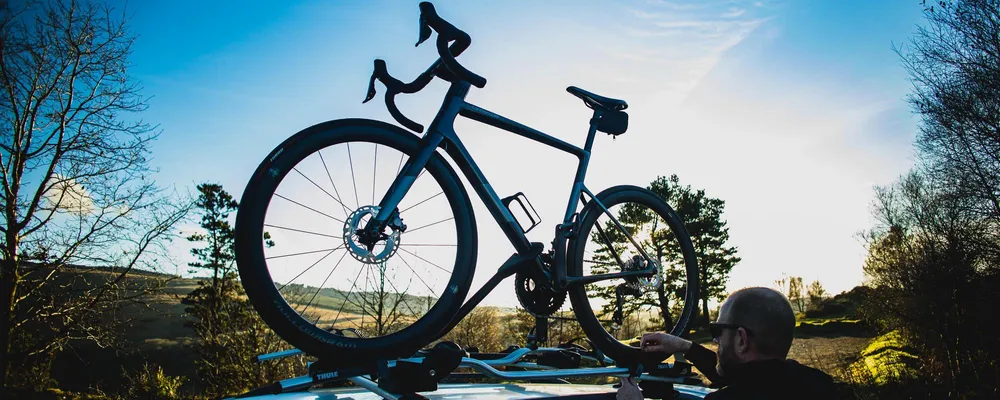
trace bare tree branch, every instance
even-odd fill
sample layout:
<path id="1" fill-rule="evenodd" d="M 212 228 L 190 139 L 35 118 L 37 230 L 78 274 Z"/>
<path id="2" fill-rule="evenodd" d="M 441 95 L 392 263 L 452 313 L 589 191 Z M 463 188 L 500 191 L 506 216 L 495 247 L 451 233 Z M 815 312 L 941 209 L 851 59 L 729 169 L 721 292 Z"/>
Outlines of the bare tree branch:
<path id="1" fill-rule="evenodd" d="M 75 339 L 86 339 L 104 347 L 116 343 L 114 325 L 128 320 L 113 314 L 120 306 L 142 301 L 157 285 L 138 286 L 130 276 L 140 270 L 159 269 L 159 263 L 170 259 L 164 244 L 177 235 L 171 228 L 186 217 L 194 202 L 160 189 L 149 178 L 155 171 L 148 164 L 151 142 L 159 136 L 154 127 L 133 116 L 148 108 L 140 86 L 131 76 L 129 58 L 134 40 L 124 14 L 118 16 L 111 7 L 91 0 L 74 0 L 54 2 L 32 2 L 16 9 L 6 3 L 0 4 L 0 106 L 0 177 L 3 183 L 0 254 L 0 387 L 5 385 L 11 354 L 21 358 L 54 354 Z M 111 269 L 94 276 L 79 271 L 99 267 Z M 110 315 L 115 324 L 103 323 Z"/>

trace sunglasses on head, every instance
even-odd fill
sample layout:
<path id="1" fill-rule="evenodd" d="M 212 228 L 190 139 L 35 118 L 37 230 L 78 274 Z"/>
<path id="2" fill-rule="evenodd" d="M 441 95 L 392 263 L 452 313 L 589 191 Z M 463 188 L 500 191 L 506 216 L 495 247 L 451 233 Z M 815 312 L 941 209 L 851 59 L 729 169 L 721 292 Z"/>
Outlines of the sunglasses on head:
<path id="1" fill-rule="evenodd" d="M 748 336 L 751 337 L 753 336 L 753 332 L 748 328 L 744 326 L 737 324 L 720 323 L 714 322 L 710 322 L 709 326 L 710 328 L 710 332 L 713 338 L 719 338 L 722 334 L 723 329 L 733 329 L 742 328 L 746 331 Z"/>

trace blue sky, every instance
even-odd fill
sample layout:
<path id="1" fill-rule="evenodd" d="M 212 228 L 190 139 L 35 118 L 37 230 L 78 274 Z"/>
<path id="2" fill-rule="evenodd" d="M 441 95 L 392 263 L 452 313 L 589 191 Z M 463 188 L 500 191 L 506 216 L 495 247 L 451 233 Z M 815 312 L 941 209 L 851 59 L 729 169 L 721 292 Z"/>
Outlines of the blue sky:
<path id="1" fill-rule="evenodd" d="M 467 100 L 578 145 L 583 143 L 590 110 L 564 89 L 571 85 L 629 101 L 630 129 L 616 140 L 599 135 L 586 185 L 596 190 L 619 184 L 645 185 L 658 175 L 678 174 L 682 181 L 724 200 L 731 236 L 743 260 L 731 274 L 730 289 L 753 285 L 770 285 L 784 274 L 819 280 L 834 293 L 861 283 L 864 250 L 856 233 L 871 226 L 872 185 L 886 185 L 913 165 L 912 141 L 917 123 L 904 100 L 910 85 L 890 45 L 903 43 L 921 21 L 919 1 L 545 1 L 448 1 L 434 1 L 440 15 L 473 36 L 473 46 L 459 59 L 465 66 L 489 79 L 485 89 L 474 89 Z M 135 1 L 127 5 L 136 34 L 133 72 L 153 98 L 143 118 L 160 125 L 162 135 L 152 148 L 159 183 L 185 189 L 205 181 L 219 182 L 237 198 L 260 160 L 284 138 L 315 123 L 338 118 L 361 117 L 392 121 L 379 99 L 362 105 L 374 58 L 386 59 L 391 74 L 408 82 L 437 58 L 431 45 L 416 48 L 418 1 L 324 1 L 302 2 L 223 1 Z M 553 225 L 561 218 L 575 165 L 571 156 L 485 126 L 460 120 L 455 127 L 501 196 L 523 190 L 543 218 L 543 225 L 529 234 L 529 239 L 549 243 Z M 475 198 L 481 233 L 477 288 L 513 250 Z M 420 93 L 397 100 L 405 115 L 426 125 L 438 107 L 447 85 L 439 80 Z M 505 282 L 486 302 L 513 305 L 513 292 Z M 185 243 L 178 243 L 178 261 L 187 262 Z"/>

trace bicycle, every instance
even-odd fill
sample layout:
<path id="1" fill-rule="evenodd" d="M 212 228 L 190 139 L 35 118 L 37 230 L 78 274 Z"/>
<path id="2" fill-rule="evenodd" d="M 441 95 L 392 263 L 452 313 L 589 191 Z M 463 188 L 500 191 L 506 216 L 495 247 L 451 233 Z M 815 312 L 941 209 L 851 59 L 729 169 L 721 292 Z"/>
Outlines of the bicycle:
<path id="1" fill-rule="evenodd" d="M 282 142 L 260 163 L 244 190 L 236 219 L 235 257 L 247 297 L 266 323 L 284 340 L 311 355 L 345 364 L 406 357 L 447 333 L 505 278 L 514 275 L 517 299 L 531 314 L 551 316 L 558 311 L 569 294 L 575 317 L 595 348 L 620 363 L 638 360 L 639 350 L 622 342 L 612 334 L 637 311 L 625 298 L 657 299 L 662 309 L 670 301 L 681 310 L 676 319 L 669 315 L 673 334 L 685 335 L 697 303 L 698 275 L 694 248 L 679 216 L 659 195 L 638 186 L 617 185 L 595 195 L 583 184 L 597 130 L 616 137 L 627 131 L 626 101 L 596 95 L 573 86 L 566 89 L 593 110 L 585 146 L 581 148 L 464 101 L 471 85 L 483 89 L 487 80 L 463 67 L 454 59 L 470 46 L 470 36 L 438 16 L 430 2 L 421 2 L 419 46 L 436 31 L 439 59 L 409 84 L 390 76 L 384 61 L 376 59 L 365 103 L 376 96 L 376 79 L 386 87 L 385 103 L 392 117 L 410 131 L 388 123 L 365 119 L 337 119 L 308 127 Z M 579 161 L 563 222 L 556 225 L 552 248 L 545 252 L 543 243 L 530 242 L 525 235 L 541 221 L 523 193 L 500 199 L 452 128 L 458 115 L 505 130 L 577 156 Z M 470 198 L 459 177 L 444 155 L 456 164 L 516 251 L 481 290 L 465 303 L 477 263 L 478 233 Z M 396 94 L 418 92 L 436 77 L 451 82 L 444 102 L 427 129 L 404 116 L 395 105 Z M 352 266 L 341 270 L 335 283 L 354 275 L 350 289 L 325 287 L 346 258 Z M 337 251 L 344 251 L 329 272 L 311 270 Z M 373 165 L 370 204 L 366 175 L 355 174 L 355 166 Z M 273 222 L 306 214 L 313 216 L 293 226 Z M 390 185 L 381 197 L 375 196 L 380 174 Z M 354 198 L 341 194 L 336 182 L 353 185 Z M 449 270 L 429 259 L 449 251 L 455 252 L 439 264 L 454 266 Z M 452 214 L 447 219 L 427 218 L 432 209 Z M 323 256 L 301 271 L 303 256 Z M 514 210 L 527 215 L 528 227 L 513 216 Z M 306 202 L 322 199 L 334 212 Z M 288 198 L 289 192 L 302 193 L 309 201 Z M 286 248 L 307 249 L 314 245 L 325 248 L 291 253 Z M 404 290 L 389 280 L 403 276 Z M 603 292 L 604 304 L 587 294 Z M 331 170 L 327 161 L 347 162 Z M 317 287 L 301 284 L 323 280 Z M 321 172 L 307 176 L 309 167 Z M 364 288 L 357 284 L 365 272 Z M 447 275 L 435 281 L 438 270 Z M 362 176 L 362 190 L 358 190 L 358 176 Z M 329 233 L 332 224 L 340 236 Z"/>

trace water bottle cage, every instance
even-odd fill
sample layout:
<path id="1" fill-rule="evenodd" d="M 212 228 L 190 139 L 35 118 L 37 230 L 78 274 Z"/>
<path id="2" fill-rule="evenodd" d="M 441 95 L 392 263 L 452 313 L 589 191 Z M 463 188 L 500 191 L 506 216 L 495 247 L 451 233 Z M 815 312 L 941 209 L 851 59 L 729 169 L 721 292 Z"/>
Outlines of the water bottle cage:
<path id="1" fill-rule="evenodd" d="M 527 233 L 541 222 L 541 218 L 527 199 L 523 192 L 519 192 L 511 196 L 501 199 L 501 201 L 508 209 L 514 217 L 517 222 L 524 233 Z M 530 226 L 526 228 L 519 218 L 514 214 L 515 209 L 512 209 L 510 205 L 514 200 L 520 205 L 520 209 L 530 222 Z"/>

